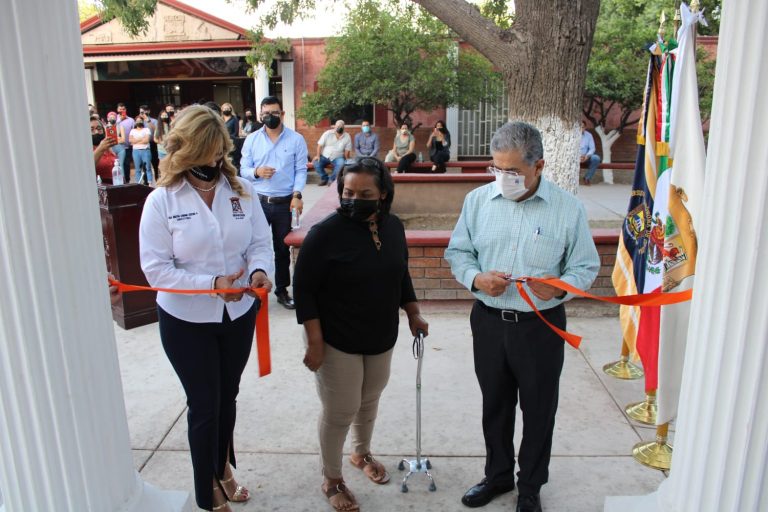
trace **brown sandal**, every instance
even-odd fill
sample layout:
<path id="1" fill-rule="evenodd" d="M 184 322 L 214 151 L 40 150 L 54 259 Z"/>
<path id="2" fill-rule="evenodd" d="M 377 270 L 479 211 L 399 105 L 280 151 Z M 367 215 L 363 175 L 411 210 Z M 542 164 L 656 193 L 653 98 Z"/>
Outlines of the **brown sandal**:
<path id="1" fill-rule="evenodd" d="M 326 489 L 321 485 L 321 489 L 328 500 L 330 505 L 338 512 L 359 512 L 359 505 L 351 492 L 342 481 L 339 483 Z M 338 500 L 332 499 L 338 495 L 342 495 L 348 502 L 346 506 L 342 504 L 338 504 Z"/>
<path id="2" fill-rule="evenodd" d="M 390 480 L 390 476 L 383 464 L 374 459 L 374 457 L 369 453 L 364 456 L 361 460 L 356 462 L 351 456 L 349 460 L 351 464 L 364 472 L 364 473 L 373 483 L 380 484 L 387 484 Z M 365 469 L 367 468 L 372 468 L 369 470 Z"/>

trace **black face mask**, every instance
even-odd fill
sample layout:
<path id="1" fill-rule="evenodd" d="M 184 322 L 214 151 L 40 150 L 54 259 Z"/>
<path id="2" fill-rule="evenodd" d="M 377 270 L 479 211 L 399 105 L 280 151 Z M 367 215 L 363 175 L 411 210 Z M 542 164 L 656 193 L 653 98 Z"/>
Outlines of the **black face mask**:
<path id="1" fill-rule="evenodd" d="M 108 122 L 108 124 L 112 125 L 116 125 L 116 119 L 109 119 Z"/>
<path id="2" fill-rule="evenodd" d="M 253 117 L 253 115 L 251 114 L 247 114 L 245 115 L 246 119 L 251 120 Z"/>
<path id="3" fill-rule="evenodd" d="M 356 221 L 367 221 L 371 215 L 379 211 L 379 200 L 370 200 L 358 199 L 342 198 L 340 201 L 340 206 L 337 210 L 339 214 Z"/>
<path id="4" fill-rule="evenodd" d="M 340 134 L 344 132 L 344 128 L 342 127 L 338 127 L 340 128 L 336 128 L 336 132 Z"/>
<path id="5" fill-rule="evenodd" d="M 168 116 L 161 116 L 161 120 L 164 122 L 167 122 L 168 120 Z"/>
<path id="6" fill-rule="evenodd" d="M 222 167 L 222 160 L 219 160 L 215 166 L 198 166 L 190 168 L 189 170 L 192 174 L 194 176 L 199 179 L 207 182 L 211 182 L 219 176 L 221 165 Z"/>
<path id="7" fill-rule="evenodd" d="M 270 114 L 262 117 L 262 122 L 270 129 L 275 129 L 280 126 L 281 120 L 279 116 L 275 116 Z"/>
<path id="8" fill-rule="evenodd" d="M 231 115 L 232 111 L 230 110 L 224 110 L 221 112 L 225 115 Z"/>
<path id="9" fill-rule="evenodd" d="M 447 132 L 447 129 L 443 127 L 437 129 L 439 130 L 439 131 L 444 134 Z"/>
<path id="10" fill-rule="evenodd" d="M 105 134 L 103 133 L 94 133 L 96 134 L 92 134 L 92 140 L 93 146 L 98 146 L 105 138 Z"/>
<path id="11" fill-rule="evenodd" d="M 144 125 L 143 123 L 136 123 L 136 128 L 141 129 L 145 126 Z"/>

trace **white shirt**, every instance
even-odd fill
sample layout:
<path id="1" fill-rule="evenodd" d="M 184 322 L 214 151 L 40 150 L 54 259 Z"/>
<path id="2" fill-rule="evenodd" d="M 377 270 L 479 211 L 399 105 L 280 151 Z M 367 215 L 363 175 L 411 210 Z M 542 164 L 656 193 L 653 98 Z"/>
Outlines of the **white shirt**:
<path id="1" fill-rule="evenodd" d="M 151 133 L 149 129 L 145 127 L 140 129 L 136 128 L 132 129 L 129 134 L 129 139 L 131 136 L 135 140 L 139 140 L 146 136 L 151 138 Z M 145 149 L 149 148 L 149 142 L 144 143 L 134 143 L 133 146 L 134 149 Z"/>
<path id="2" fill-rule="evenodd" d="M 334 160 L 345 155 L 345 151 L 352 151 L 352 144 L 350 135 L 345 131 L 339 139 L 334 128 L 325 132 L 318 141 L 318 145 L 322 147 L 322 155 L 331 160 Z"/>
<path id="3" fill-rule="evenodd" d="M 269 273 L 273 272 L 274 258 L 271 232 L 258 199 L 249 183 L 241 178 L 237 178 L 251 197 L 240 197 L 231 188 L 228 181 L 222 177 L 218 182 L 211 210 L 186 180 L 170 187 L 158 187 L 148 196 L 143 209 L 139 232 L 141 266 L 150 285 L 154 287 L 181 289 L 210 289 L 215 276 L 229 275 L 243 269 L 243 282 L 257 268 Z M 240 301 L 226 303 L 220 298 L 207 295 L 186 295 L 158 292 L 157 303 L 168 313 L 182 320 L 198 323 L 222 321 L 225 306 L 232 321 L 249 311 L 254 299 L 246 294 Z"/>

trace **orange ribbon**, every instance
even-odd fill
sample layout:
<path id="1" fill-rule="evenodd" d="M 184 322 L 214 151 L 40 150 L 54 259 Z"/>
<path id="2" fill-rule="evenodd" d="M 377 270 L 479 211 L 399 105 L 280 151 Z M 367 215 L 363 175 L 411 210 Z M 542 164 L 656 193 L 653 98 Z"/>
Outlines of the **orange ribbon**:
<path id="1" fill-rule="evenodd" d="M 263 288 L 233 288 L 231 289 L 218 289 L 214 292 L 218 294 L 222 293 L 226 294 L 241 293 L 250 290 L 257 294 L 261 302 L 260 308 L 256 317 L 255 334 L 257 353 L 259 368 L 259 376 L 262 377 L 271 373 L 271 355 L 269 335 L 268 304 L 268 292 Z M 160 288 L 126 284 L 116 280 L 109 278 L 109 284 L 117 287 L 118 291 L 123 292 L 148 291 L 160 291 L 170 293 L 191 295 L 204 294 L 211 294 L 213 291 L 209 289 L 205 290 L 191 290 Z"/>
<path id="2" fill-rule="evenodd" d="M 571 345 L 575 348 L 579 347 L 582 337 L 560 329 L 545 319 L 523 287 L 525 281 L 539 282 L 579 296 L 605 302 L 624 305 L 639 306 L 657 306 L 674 304 L 691 300 L 693 289 L 677 292 L 666 293 L 658 292 L 611 297 L 596 296 L 579 289 L 557 278 L 546 278 L 522 277 L 514 280 L 518 291 L 524 301 L 528 304 L 544 323 Z"/>

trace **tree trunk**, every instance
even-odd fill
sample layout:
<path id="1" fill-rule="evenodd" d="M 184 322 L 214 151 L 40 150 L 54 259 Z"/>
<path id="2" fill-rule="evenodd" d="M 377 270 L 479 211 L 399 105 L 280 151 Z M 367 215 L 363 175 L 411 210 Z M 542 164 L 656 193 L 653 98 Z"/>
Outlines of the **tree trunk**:
<path id="1" fill-rule="evenodd" d="M 603 127 L 599 124 L 595 126 L 595 131 L 601 139 L 601 149 L 602 153 L 601 157 L 603 163 L 608 163 L 612 162 L 612 155 L 611 148 L 614 143 L 619 139 L 621 134 L 619 130 L 613 129 L 606 133 Z M 603 178 L 605 183 L 609 184 L 613 184 L 613 171 L 608 169 L 603 169 Z"/>
<path id="2" fill-rule="evenodd" d="M 441 20 L 492 62 L 505 78 L 510 92 L 510 119 L 526 121 L 538 127 L 544 139 L 545 176 L 567 190 L 575 193 L 578 183 L 581 110 L 586 69 L 599 7 L 599 0 L 515 0 L 515 22 L 511 29 L 503 30 L 481 15 L 476 7 L 463 0 L 413 0 Z"/>

